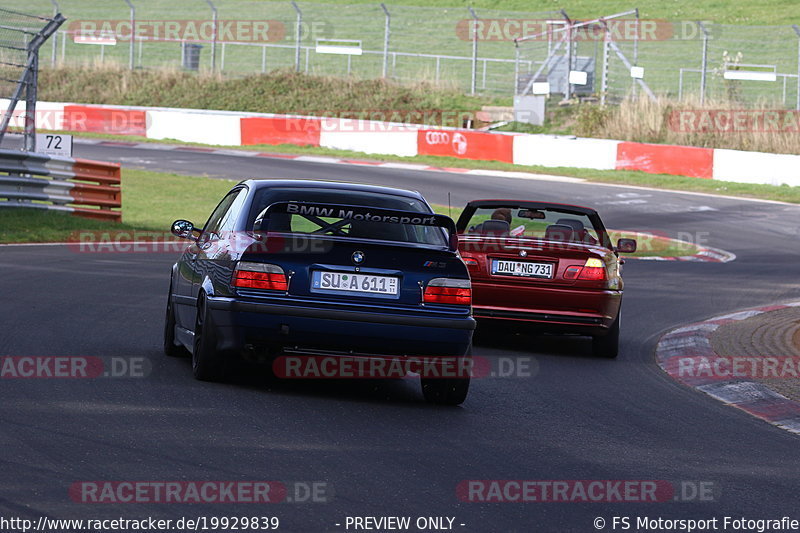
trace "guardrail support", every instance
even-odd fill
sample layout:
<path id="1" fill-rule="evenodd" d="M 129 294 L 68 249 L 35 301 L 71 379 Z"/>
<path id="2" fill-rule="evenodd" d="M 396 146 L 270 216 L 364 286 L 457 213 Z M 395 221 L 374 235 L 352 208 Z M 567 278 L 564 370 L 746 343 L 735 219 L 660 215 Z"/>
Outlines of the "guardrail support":
<path id="1" fill-rule="evenodd" d="M 390 27 L 391 17 L 389 12 L 387 8 L 383 2 L 380 5 L 385 15 L 384 40 L 383 58 L 382 77 L 385 78 L 387 77 L 388 69 L 388 59 L 390 39 Z"/>
<path id="2" fill-rule="evenodd" d="M 610 48 L 609 42 L 611 37 L 609 28 L 604 19 L 602 22 L 604 28 L 604 32 L 602 54 L 602 69 L 601 82 L 600 101 L 601 105 L 605 105 L 608 91 L 608 72 Z"/>
<path id="3" fill-rule="evenodd" d="M 795 23 L 792 27 L 798 37 L 798 51 L 797 84 L 796 107 L 796 110 L 800 110 L 800 27 Z"/>
<path id="4" fill-rule="evenodd" d="M 700 105 L 704 105 L 705 98 L 707 79 L 707 60 L 708 38 L 708 32 L 701 20 L 696 22 L 703 33 L 702 56 L 702 66 L 700 90 Z"/>
<path id="5" fill-rule="evenodd" d="M 55 35 L 52 41 L 51 67 L 55 67 L 57 58 L 57 50 L 58 42 L 57 35 Z M 56 0 L 50 0 L 54 8 L 53 17 L 56 17 L 60 11 L 60 7 Z"/>
<path id="6" fill-rule="evenodd" d="M 297 14 L 296 23 L 296 32 L 295 55 L 295 71 L 300 73 L 301 49 L 301 42 L 302 20 L 302 12 L 296 2 L 293 0 L 291 3 Z"/>
<path id="7" fill-rule="evenodd" d="M 27 79 L 26 102 L 26 110 L 24 118 L 24 150 L 27 152 L 36 152 L 36 146 L 35 123 L 38 81 L 38 50 L 33 50 L 29 52 L 30 69 Z"/>
<path id="8" fill-rule="evenodd" d="M 135 26 L 136 17 L 135 12 L 135 7 L 130 0 L 123 0 L 129 6 L 130 10 L 130 17 L 131 33 L 130 37 L 129 58 L 129 69 L 133 70 L 135 65 L 134 61 L 135 49 L 135 37 L 136 33 Z"/>
<path id="9" fill-rule="evenodd" d="M 205 0 L 207 4 L 211 7 L 212 11 L 212 21 L 213 27 L 211 55 L 211 69 L 214 73 L 216 66 L 216 50 L 218 35 L 218 11 L 216 7 L 211 0 Z"/>
<path id="10" fill-rule="evenodd" d="M 478 42 L 478 16 L 472 7 L 467 7 L 473 19 L 472 28 L 473 28 L 472 51 L 471 92 L 469 93 L 473 95 L 476 93 L 477 79 Z"/>

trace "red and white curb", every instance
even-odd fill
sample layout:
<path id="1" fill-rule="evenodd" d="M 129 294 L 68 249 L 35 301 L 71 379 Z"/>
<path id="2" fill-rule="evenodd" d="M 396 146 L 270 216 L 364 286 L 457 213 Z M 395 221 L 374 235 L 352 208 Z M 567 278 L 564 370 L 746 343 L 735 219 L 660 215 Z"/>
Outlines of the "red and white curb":
<path id="1" fill-rule="evenodd" d="M 90 139 L 75 139 L 75 143 L 108 146 L 122 146 L 129 148 L 169 151 L 179 151 L 241 157 L 256 157 L 326 164 L 334 164 L 353 165 L 405 170 L 456 173 L 468 175 L 493 176 L 507 178 L 582 183 L 587 181 L 581 178 L 524 172 L 480 169 L 472 169 L 453 167 L 440 167 L 422 164 L 391 162 L 387 162 L 320 156 L 263 152 L 251 150 L 221 149 L 217 148 L 194 146 L 171 145 Z"/>
<path id="2" fill-rule="evenodd" d="M 102 105 L 38 101 L 35 125 L 41 130 L 86 132 L 143 137 L 158 141 L 171 140 L 217 146 L 295 145 L 399 156 L 427 155 L 548 167 L 572 167 L 603 170 L 635 170 L 655 174 L 666 174 L 736 182 L 800 186 L 800 155 L 767 153 L 702 147 L 656 144 L 560 135 L 488 131 L 337 116 L 318 116 L 136 106 Z M 20 101 L 12 114 L 11 126 L 22 127 L 25 105 Z M 8 99 L 0 99 L 0 107 L 9 105 Z"/>
<path id="3" fill-rule="evenodd" d="M 730 252 L 720 249 L 708 247 L 700 247 L 695 254 L 686 256 L 662 256 L 634 257 L 630 259 L 661 261 L 674 261 L 697 262 L 703 262 L 724 263 L 732 261 L 736 259 L 736 255 Z"/>
<path id="4" fill-rule="evenodd" d="M 700 372 L 693 372 L 689 376 L 681 371 L 681 364 L 686 365 L 688 358 L 694 368 L 713 368 L 721 356 L 714 351 L 710 337 L 720 326 L 759 315 L 766 312 L 800 306 L 799 301 L 785 304 L 766 306 L 724 315 L 676 329 L 662 336 L 656 348 L 656 358 L 660 367 L 675 380 L 688 386 L 693 387 L 725 403 L 795 434 L 800 434 L 800 402 L 790 400 L 761 383 L 736 379 L 728 380 L 715 375 L 709 370 L 706 376 L 699 376 Z"/>

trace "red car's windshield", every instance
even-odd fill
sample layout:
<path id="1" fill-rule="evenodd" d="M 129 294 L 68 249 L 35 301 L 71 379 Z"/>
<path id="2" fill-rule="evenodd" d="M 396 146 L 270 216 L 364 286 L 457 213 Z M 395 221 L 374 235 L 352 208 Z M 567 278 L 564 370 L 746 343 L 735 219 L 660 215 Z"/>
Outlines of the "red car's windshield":
<path id="1" fill-rule="evenodd" d="M 590 217 L 586 214 L 547 209 L 533 209 L 513 207 L 478 207 L 467 223 L 464 233 L 477 236 L 531 238 L 551 241 L 590 244 L 598 244 L 603 240 L 600 234 L 602 230 L 595 227 Z"/>

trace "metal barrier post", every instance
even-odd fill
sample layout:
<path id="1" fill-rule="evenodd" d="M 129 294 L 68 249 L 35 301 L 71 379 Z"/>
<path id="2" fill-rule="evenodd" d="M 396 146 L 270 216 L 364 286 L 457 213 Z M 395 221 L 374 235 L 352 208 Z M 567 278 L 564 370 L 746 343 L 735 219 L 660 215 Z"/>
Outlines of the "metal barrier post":
<path id="1" fill-rule="evenodd" d="M 129 6 L 130 10 L 130 23 L 131 27 L 129 57 L 129 69 L 134 70 L 135 38 L 136 33 L 135 26 L 135 8 L 131 1 L 132 0 L 123 0 Z"/>
<path id="2" fill-rule="evenodd" d="M 58 45 L 57 40 L 58 42 L 57 35 L 52 39 L 52 44 L 51 67 L 55 67 L 57 58 L 57 49 Z M 55 17 L 60 11 L 59 5 L 56 0 L 50 0 L 54 8 L 53 16 Z"/>
<path id="3" fill-rule="evenodd" d="M 602 54 L 601 90 L 600 101 L 601 105 L 605 105 L 608 91 L 608 71 L 610 47 L 609 45 L 610 35 L 610 31 L 606 22 L 603 19 L 602 23 L 604 27 L 603 49 Z"/>
<path id="4" fill-rule="evenodd" d="M 38 65 L 39 61 L 38 54 L 38 49 L 28 49 L 30 69 L 27 78 L 26 101 L 26 110 L 24 118 L 24 151 L 29 152 L 36 152 L 36 146 L 35 123 L 38 80 Z"/>
<path id="5" fill-rule="evenodd" d="M 300 9 L 294 0 L 291 3 L 297 14 L 296 23 L 296 32 L 295 55 L 295 71 L 300 73 L 300 66 L 301 42 L 302 20 L 302 13 Z"/>
<path id="6" fill-rule="evenodd" d="M 633 65 L 638 67 L 638 46 L 639 42 L 640 22 L 639 13 L 638 8 L 635 8 L 635 18 L 636 20 L 633 47 Z M 636 91 L 637 84 L 636 83 L 636 79 L 631 77 L 632 91 L 632 95 L 635 100 L 637 96 Z"/>
<path id="7" fill-rule="evenodd" d="M 391 17 L 389 12 L 384 3 L 381 3 L 380 5 L 385 15 L 384 42 L 383 56 L 382 77 L 385 78 L 387 77 L 388 69 L 388 56 L 390 40 L 390 27 Z"/>
<path id="8" fill-rule="evenodd" d="M 800 27 L 796 24 L 791 26 L 798 37 L 798 51 L 797 84 L 796 106 L 796 110 L 800 110 Z"/>
<path id="9" fill-rule="evenodd" d="M 212 11 L 212 22 L 213 26 L 211 56 L 211 69 L 213 73 L 216 68 L 216 50 L 218 30 L 218 11 L 216 7 L 211 0 L 205 0 L 207 4 L 211 7 Z"/>
<path id="10" fill-rule="evenodd" d="M 696 21 L 703 33 L 702 60 L 701 85 L 700 86 L 700 104 L 703 105 L 705 100 L 707 77 L 707 59 L 708 37 L 708 32 L 704 25 L 701 21 Z"/>
<path id="11" fill-rule="evenodd" d="M 566 35 L 567 39 L 566 46 L 566 69 L 565 92 L 564 99 L 569 101 L 571 94 L 570 73 L 572 69 L 573 39 L 573 24 L 570 18 L 567 21 Z"/>
<path id="12" fill-rule="evenodd" d="M 470 94 L 474 95 L 476 93 L 477 77 L 478 44 L 478 17 L 472 7 L 468 7 L 469 12 L 473 18 L 473 22 L 472 26 L 473 30 L 472 49 L 472 61 L 471 84 L 471 90 Z"/>

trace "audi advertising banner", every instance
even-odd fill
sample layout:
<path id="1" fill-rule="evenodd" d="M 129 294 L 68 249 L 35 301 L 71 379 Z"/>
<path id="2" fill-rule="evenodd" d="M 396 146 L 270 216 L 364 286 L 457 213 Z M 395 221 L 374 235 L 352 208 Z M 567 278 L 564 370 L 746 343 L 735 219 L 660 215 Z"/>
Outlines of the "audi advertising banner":
<path id="1" fill-rule="evenodd" d="M 503 135 L 494 133 L 482 132 L 439 130 L 429 130 L 423 129 L 418 131 L 418 150 L 421 155 L 449 156 L 467 159 L 483 159 L 496 160 L 509 163 L 513 162 L 513 141 L 514 135 Z"/>

